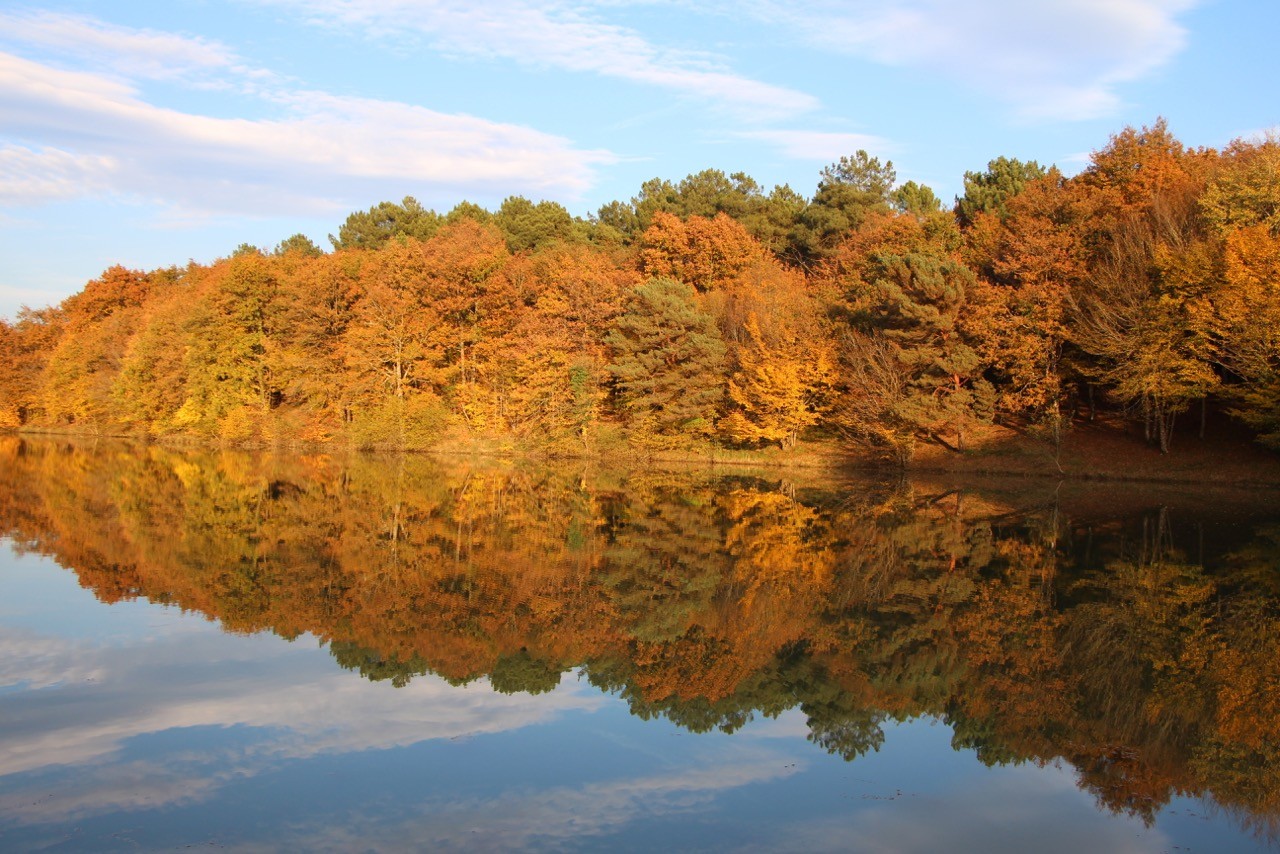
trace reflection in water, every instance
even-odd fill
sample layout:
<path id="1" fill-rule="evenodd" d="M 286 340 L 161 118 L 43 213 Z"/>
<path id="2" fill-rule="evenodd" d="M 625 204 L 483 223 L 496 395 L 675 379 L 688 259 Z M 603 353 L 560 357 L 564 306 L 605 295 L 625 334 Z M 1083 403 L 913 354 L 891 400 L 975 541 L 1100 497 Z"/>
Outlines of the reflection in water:
<path id="1" fill-rule="evenodd" d="M 696 473 L 611 473 L 575 466 L 534 468 L 422 458 L 265 457 L 108 445 L 86 449 L 0 438 L 0 531 L 29 551 L 51 555 L 105 603 L 142 598 L 207 615 L 232 632 L 318 637 L 341 666 L 414 693 L 484 679 L 501 696 L 551 693 L 575 669 L 591 685 L 620 696 L 640 719 L 664 718 L 694 732 L 733 731 L 755 718 L 800 713 L 810 741 L 849 761 L 880 748 L 888 724 L 930 715 L 952 727 L 954 748 L 972 748 L 987 765 L 1066 763 L 1102 807 L 1149 822 L 1175 795 L 1205 796 L 1262 838 L 1274 840 L 1280 805 L 1280 524 L 1206 521 L 1166 509 L 1126 512 L 1060 499 L 865 482 L 820 490 L 783 481 Z M 56 749 L 92 751 L 97 732 L 90 728 Z M 276 721 L 289 698 L 264 697 L 263 720 Z M 24 768 L 22 755 L 4 755 L 4 774 Z M 92 656 L 75 652 L 77 672 L 92 673 Z M 579 706 L 591 700 L 561 688 L 553 694 Z M 0 650 L 28 643 L 24 637 L 0 635 Z M 9 685 L 45 677 L 5 673 Z M 483 714 L 502 715 L 502 704 L 487 703 Z"/>

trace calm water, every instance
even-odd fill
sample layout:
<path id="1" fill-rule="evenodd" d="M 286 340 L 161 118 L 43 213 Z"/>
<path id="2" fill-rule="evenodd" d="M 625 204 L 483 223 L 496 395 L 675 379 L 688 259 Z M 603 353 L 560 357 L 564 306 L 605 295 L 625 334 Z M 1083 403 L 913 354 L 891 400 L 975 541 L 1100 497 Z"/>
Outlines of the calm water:
<path id="1" fill-rule="evenodd" d="M 1184 851 L 1276 851 L 1280 796 L 1280 508 L 1271 494 L 1207 494 L 1033 482 L 1019 487 L 865 481 L 821 484 L 705 473 L 609 472 L 582 464 L 544 469 L 415 458 L 262 457 L 111 445 L 75 446 L 0 438 L 0 849 L 7 851 L 292 850 Z"/>

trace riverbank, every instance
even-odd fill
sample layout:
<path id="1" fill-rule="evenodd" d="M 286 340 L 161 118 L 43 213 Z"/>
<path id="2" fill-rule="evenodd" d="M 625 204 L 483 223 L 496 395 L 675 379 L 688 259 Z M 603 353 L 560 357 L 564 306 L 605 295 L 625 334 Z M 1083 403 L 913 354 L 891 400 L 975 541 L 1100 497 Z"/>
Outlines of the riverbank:
<path id="1" fill-rule="evenodd" d="M 1280 455 L 1255 443 L 1246 431 L 1227 421 L 1211 424 L 1203 439 L 1190 430 L 1177 438 L 1169 454 L 1162 454 L 1122 419 L 1101 418 L 1095 421 L 1077 421 L 1058 444 L 1001 426 L 992 426 L 974 437 L 963 452 L 935 444 L 919 444 L 906 472 L 913 476 L 951 476 L 1196 485 L 1280 489 Z M 410 451 L 443 456 L 574 459 L 618 466 L 710 466 L 741 472 L 792 470 L 831 474 L 862 472 L 899 473 L 899 466 L 874 450 L 831 439 L 807 440 L 790 449 L 771 448 L 740 450 L 709 445 L 663 448 L 618 442 L 591 451 L 567 452 L 562 445 L 553 454 L 541 448 L 499 437 L 454 435 L 432 448 Z M 190 437 L 151 438 L 118 433 L 75 430 L 23 430 L 7 432 L 25 436 L 74 440 L 120 439 L 183 447 L 200 447 L 212 444 Z M 256 449 L 309 453 L 359 452 L 344 443 L 281 442 Z"/>
<path id="2" fill-rule="evenodd" d="M 1169 453 L 1164 454 L 1143 439 L 1140 431 L 1120 420 L 1100 419 L 1092 422 L 1081 420 L 1072 425 L 1059 445 L 995 426 L 969 451 L 959 454 L 935 445 L 920 448 L 911 466 L 912 473 L 935 472 L 1054 478 L 1067 480 L 1132 482 L 1280 488 L 1280 455 L 1256 443 L 1246 431 L 1227 421 L 1211 424 L 1203 438 L 1190 429 L 1177 437 Z"/>
<path id="3" fill-rule="evenodd" d="M 1103 417 L 1093 421 L 1079 420 L 1065 432 L 1059 444 L 996 424 L 973 436 L 965 450 L 957 451 L 935 443 L 920 443 L 905 470 L 913 477 L 930 475 L 1108 482 L 1254 487 L 1280 490 L 1280 455 L 1256 443 L 1247 431 L 1224 419 L 1210 424 L 1203 438 L 1191 430 L 1177 437 L 1169 454 L 1163 454 L 1124 419 Z M 900 472 L 898 464 L 876 450 L 830 439 L 803 442 L 788 452 L 775 447 L 757 450 L 707 449 L 702 452 L 657 451 L 631 456 L 649 463 L 707 463 L 726 468 L 820 469 L 832 472 Z"/>

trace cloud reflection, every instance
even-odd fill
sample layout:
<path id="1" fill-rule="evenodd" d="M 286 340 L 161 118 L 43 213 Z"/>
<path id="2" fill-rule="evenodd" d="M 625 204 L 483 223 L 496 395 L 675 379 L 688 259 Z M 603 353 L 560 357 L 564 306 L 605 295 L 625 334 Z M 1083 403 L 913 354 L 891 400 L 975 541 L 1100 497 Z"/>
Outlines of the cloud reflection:
<path id="1" fill-rule="evenodd" d="M 423 803 L 417 816 L 402 823 L 389 823 L 366 817 L 289 840 L 289 848 L 318 851 L 365 849 L 384 851 L 436 849 L 503 850 L 562 847 L 567 843 L 602 837 L 619 831 L 641 818 L 668 817 L 695 813 L 708 808 L 722 793 L 745 786 L 776 781 L 804 770 L 799 764 L 784 765 L 776 752 L 730 748 L 712 757 L 686 757 L 692 766 L 667 773 L 570 787 L 510 792 L 494 798 Z"/>
<path id="2" fill-rule="evenodd" d="M 41 798 L 28 792 L 0 793 L 0 813 L 24 823 L 65 820 L 115 810 L 184 802 L 208 796 L 225 779 L 255 775 L 286 760 L 401 747 L 421 742 L 508 731 L 548 721 L 568 711 L 593 712 L 608 699 L 568 676 L 560 689 L 540 696 L 496 693 L 484 682 L 457 688 L 433 676 L 422 676 L 400 690 L 368 682 L 354 673 L 337 669 L 329 656 L 300 640 L 289 645 L 274 636 L 226 636 L 210 627 L 109 648 L 10 631 L 0 633 L 0 654 L 22 649 L 22 656 L 6 655 L 0 683 L 11 688 L 0 696 L 0 785 L 17 774 L 38 775 L 64 765 L 80 769 L 71 780 L 59 780 L 56 797 Z M 249 727 L 256 732 L 234 739 L 234 746 L 170 751 L 160 760 L 130 761 L 125 755 L 134 739 L 198 728 Z M 19 672 L 14 662 L 33 662 Z"/>

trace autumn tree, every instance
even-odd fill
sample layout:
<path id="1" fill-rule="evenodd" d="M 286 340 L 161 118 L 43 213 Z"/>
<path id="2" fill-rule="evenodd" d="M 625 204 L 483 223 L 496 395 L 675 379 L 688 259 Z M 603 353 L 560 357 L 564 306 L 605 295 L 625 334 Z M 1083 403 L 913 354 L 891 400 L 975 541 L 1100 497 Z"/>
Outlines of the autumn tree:
<path id="1" fill-rule="evenodd" d="M 761 247 L 740 224 L 721 213 L 711 219 L 695 216 L 682 220 L 670 214 L 658 212 L 640 240 L 641 271 L 649 276 L 672 278 L 690 285 L 702 293 L 722 287 L 765 254 Z"/>
<path id="2" fill-rule="evenodd" d="M 617 267 L 605 253 L 592 249 L 560 245 L 527 257 L 515 258 L 502 272 L 522 308 L 509 332 L 492 342 L 491 382 L 497 395 L 501 420 L 518 435 L 536 438 L 543 450 L 591 450 L 592 430 L 599 420 L 609 377 L 604 367 L 608 357 L 599 330 L 610 327 L 635 279 L 634 272 Z"/>
<path id="3" fill-rule="evenodd" d="M 59 310 L 52 308 L 34 310 L 25 307 L 17 314 L 16 323 L 0 323 L 0 356 L 4 356 L 0 363 L 0 426 L 12 427 L 25 425 L 39 419 L 43 414 L 43 393 L 44 371 L 51 353 L 62 336 L 64 321 Z"/>
<path id="4" fill-rule="evenodd" d="M 804 360 L 797 343 L 771 345 L 765 338 L 753 313 L 748 317 L 745 329 L 746 341 L 736 349 L 737 369 L 729 379 L 728 396 L 735 406 L 722 422 L 722 427 L 733 439 L 744 442 L 778 442 L 783 451 L 794 447 L 802 430 L 817 423 L 821 412 L 820 387 L 829 381 L 832 367 L 823 347 L 811 348 L 807 355 L 815 356 L 816 360 Z"/>
<path id="5" fill-rule="evenodd" d="M 188 321 L 187 375 L 186 398 L 173 418 L 176 425 L 237 442 L 261 438 L 265 413 L 282 403 L 278 374 L 283 312 L 279 283 L 272 259 L 255 252 L 229 258 L 203 274 L 202 294 Z"/>
<path id="6" fill-rule="evenodd" d="M 1199 203 L 1204 217 L 1211 227 L 1221 233 L 1237 228 L 1263 226 L 1273 235 L 1280 234 L 1280 137 L 1272 135 L 1257 141 L 1235 140 L 1222 153 Z"/>
<path id="7" fill-rule="evenodd" d="M 1212 296 L 1215 318 L 1219 325 L 1218 360 L 1241 381 L 1229 387 L 1233 413 L 1260 432 L 1262 441 L 1271 446 L 1280 445 L 1280 238 L 1261 223 L 1232 230 L 1225 239 L 1222 282 Z"/>
<path id="8" fill-rule="evenodd" d="M 18 372 L 15 368 L 19 351 L 18 334 L 13 325 L 6 320 L 0 318 L 0 359 L 4 363 L 0 370 L 0 428 L 10 428 L 20 426 L 22 413 L 19 407 L 19 400 L 22 396 L 19 383 Z"/>
<path id="9" fill-rule="evenodd" d="M 136 312 L 114 314 L 99 321 L 69 328 L 50 354 L 42 376 L 44 391 L 42 408 L 56 425 L 72 425 L 97 432 L 108 428 L 117 420 L 111 391 L 126 351 L 126 347 L 137 323 Z"/>
<path id="10" fill-rule="evenodd" d="M 1065 396 L 1064 382 L 1076 376 L 1066 365 L 1070 295 L 1087 282 L 1090 249 L 1085 238 L 1098 207 L 1095 199 L 1068 181 L 1054 168 L 1043 176 L 1025 185 L 1018 193 L 1002 197 L 998 209 L 977 211 L 965 233 L 963 256 L 978 275 L 978 285 L 967 320 L 982 358 L 993 368 L 989 374 L 997 389 L 997 407 L 1002 416 L 1027 419 L 1060 429 L 1064 425 L 1061 404 Z"/>
<path id="11" fill-rule="evenodd" d="M 330 254 L 291 251 L 277 264 L 284 310 L 282 324 L 289 332 L 279 348 L 278 377 L 284 402 L 290 406 L 290 430 L 306 441 L 324 441 L 336 438 L 352 416 L 352 388 L 342 380 L 347 372 L 346 354 L 343 343 L 355 315 L 354 308 L 361 294 L 361 266 L 371 253 L 349 250 Z"/>
<path id="12" fill-rule="evenodd" d="M 440 428 L 436 407 L 443 382 L 443 345 L 435 338 L 440 315 L 427 298 L 427 274 L 422 244 L 415 240 L 395 240 L 388 243 L 359 271 L 364 287 L 343 333 L 343 344 L 350 398 L 352 427 L 360 444 L 404 446 L 419 443 L 424 435 L 431 436 Z"/>
<path id="13" fill-rule="evenodd" d="M 498 340 L 510 332 L 519 315 L 520 295 L 509 288 L 511 281 L 500 274 L 510 258 L 503 234 L 495 225 L 464 217 L 443 227 L 422 249 L 424 282 L 422 300 L 438 319 L 431 331 L 432 344 L 442 355 L 442 390 L 452 409 L 472 429 L 491 427 L 497 417 L 494 397 L 492 349 Z"/>
<path id="14" fill-rule="evenodd" d="M 108 269 L 98 278 L 87 283 L 83 290 L 64 301 L 63 310 L 66 328 L 58 344 L 50 354 L 44 373 L 44 410 L 56 423 L 81 425 L 100 430 L 117 420 L 111 392 L 129 341 L 138 326 L 140 309 L 147 299 L 151 286 L 150 278 L 142 272 L 129 270 L 117 265 Z"/>
<path id="15" fill-rule="evenodd" d="M 1217 362 L 1227 373 L 1228 382 L 1221 389 L 1232 413 L 1260 432 L 1262 442 L 1274 445 L 1280 420 L 1280 347 L 1274 334 L 1280 309 L 1276 286 L 1280 273 L 1280 142 L 1273 135 L 1256 141 L 1234 140 L 1212 164 L 1206 187 L 1196 202 L 1207 233 L 1201 240 L 1202 278 L 1210 284 L 1193 294 L 1196 325 L 1212 342 Z"/>
<path id="16" fill-rule="evenodd" d="M 728 390 L 730 406 L 720 425 L 722 431 L 737 442 L 779 442 L 785 449 L 793 446 L 804 429 L 815 424 L 826 413 L 835 381 L 835 367 L 829 325 L 824 321 L 823 307 L 804 276 L 772 259 L 762 259 L 749 266 L 719 291 L 707 295 L 706 302 L 717 321 L 727 346 L 731 374 Z"/>
<path id="17" fill-rule="evenodd" d="M 1090 264 L 1088 285 L 1072 292 L 1072 341 L 1099 361 L 1087 369 L 1110 386 L 1122 402 L 1140 407 L 1150 437 L 1164 453 L 1169 450 L 1174 417 L 1214 389 L 1219 381 L 1211 366 L 1211 336 L 1203 321 L 1209 317 L 1206 304 L 1212 285 L 1212 251 L 1205 241 L 1196 202 L 1212 160 L 1210 153 L 1186 150 L 1159 120 L 1152 128 L 1128 129 L 1114 136 L 1107 147 L 1094 154 L 1092 165 L 1076 180 L 1098 196 L 1101 211 L 1110 215 L 1110 229 L 1097 237 Z"/>
<path id="18" fill-rule="evenodd" d="M 173 419 L 187 398 L 188 364 L 186 344 L 192 311 L 196 309 L 185 287 L 178 287 L 163 296 L 153 297 L 143 315 L 138 332 L 129 342 L 112 390 L 116 409 L 122 422 L 132 429 L 141 429 L 153 435 L 165 435 L 178 428 Z"/>

